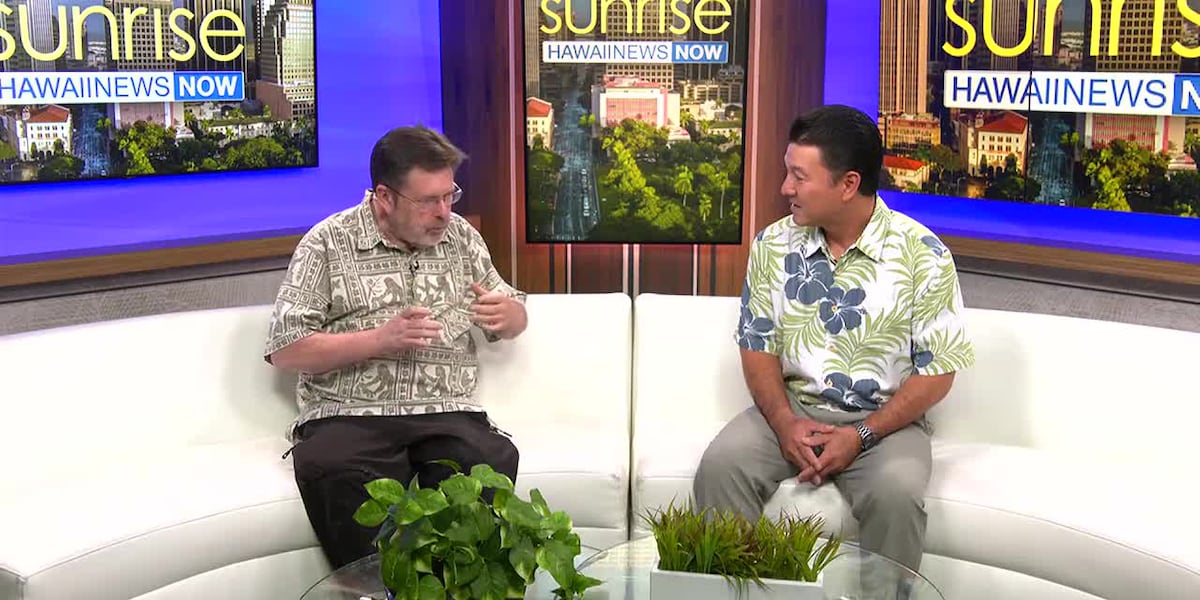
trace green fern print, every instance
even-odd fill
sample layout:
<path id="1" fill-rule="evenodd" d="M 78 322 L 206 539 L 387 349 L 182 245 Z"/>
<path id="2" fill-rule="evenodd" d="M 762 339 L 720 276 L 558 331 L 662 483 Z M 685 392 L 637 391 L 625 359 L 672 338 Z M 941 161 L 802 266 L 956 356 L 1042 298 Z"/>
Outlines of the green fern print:
<path id="1" fill-rule="evenodd" d="M 972 367 L 975 357 L 962 320 L 963 303 L 954 262 L 948 248 L 925 227 L 909 217 L 888 208 L 882 199 L 877 198 L 875 210 L 860 239 L 838 261 L 833 261 L 823 236 L 816 228 L 796 226 L 790 216 L 773 223 L 758 234 L 751 249 L 743 291 L 736 339 L 740 347 L 779 355 L 790 394 L 798 401 L 838 411 L 870 411 L 888 401 L 910 375 L 939 375 Z"/>

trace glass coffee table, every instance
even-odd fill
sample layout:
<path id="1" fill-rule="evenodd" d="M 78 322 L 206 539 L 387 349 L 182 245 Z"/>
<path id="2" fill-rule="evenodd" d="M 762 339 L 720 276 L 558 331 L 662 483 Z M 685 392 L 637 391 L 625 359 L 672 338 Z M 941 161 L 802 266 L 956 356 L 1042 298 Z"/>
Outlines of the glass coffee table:
<path id="1" fill-rule="evenodd" d="M 937 588 L 922 576 L 893 561 L 844 542 L 837 557 L 823 570 L 823 589 L 826 600 L 945 600 Z M 657 549 L 653 536 L 647 536 L 600 551 L 584 547 L 579 559 L 579 570 L 585 574 L 601 580 L 602 584 L 589 589 L 584 597 L 611 600 L 672 600 L 652 598 L 650 590 L 650 573 L 658 559 Z M 351 564 L 325 578 L 306 593 L 301 600 L 385 600 L 386 596 L 379 578 L 379 564 L 377 555 Z M 534 584 L 527 591 L 525 599 L 552 599 L 557 584 L 547 572 L 539 570 Z"/>

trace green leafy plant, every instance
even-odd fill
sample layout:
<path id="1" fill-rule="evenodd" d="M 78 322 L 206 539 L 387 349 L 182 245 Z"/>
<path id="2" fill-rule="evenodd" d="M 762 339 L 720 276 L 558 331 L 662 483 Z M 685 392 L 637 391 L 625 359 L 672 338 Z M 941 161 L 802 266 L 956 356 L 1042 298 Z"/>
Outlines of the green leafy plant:
<path id="1" fill-rule="evenodd" d="M 365 526 L 380 528 L 375 540 L 381 556 L 381 574 L 384 585 L 402 600 L 422 600 L 447 598 L 493 600 L 523 597 L 527 586 L 533 583 L 539 567 L 548 571 L 560 587 L 554 591 L 556 598 L 575 598 L 600 581 L 577 572 L 574 559 L 580 554 L 580 541 L 566 512 L 552 512 L 540 492 L 534 489 L 528 502 L 515 496 L 512 480 L 486 465 L 475 465 L 468 476 L 454 461 L 435 461 L 456 471 L 435 488 L 420 488 L 414 476 L 408 487 L 393 479 L 376 479 L 365 486 L 370 497 L 354 514 L 355 521 Z M 482 498 L 484 488 L 494 489 L 494 499 L 490 504 Z"/>
<path id="2" fill-rule="evenodd" d="M 720 575 L 740 589 L 747 581 L 762 586 L 765 579 L 813 582 L 824 568 L 837 557 L 843 538 L 840 533 L 821 542 L 824 520 L 815 516 L 801 518 L 783 513 L 776 519 L 769 519 L 764 515 L 754 522 L 731 511 L 694 511 L 690 502 L 680 509 L 673 502 L 664 509 L 647 511 L 642 518 L 652 530 L 658 550 L 660 570 Z"/>

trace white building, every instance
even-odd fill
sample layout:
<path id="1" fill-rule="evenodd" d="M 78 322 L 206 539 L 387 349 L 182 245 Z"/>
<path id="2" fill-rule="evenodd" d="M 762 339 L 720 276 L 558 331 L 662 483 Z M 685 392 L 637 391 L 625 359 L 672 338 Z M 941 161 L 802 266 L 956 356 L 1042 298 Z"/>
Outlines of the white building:
<path id="1" fill-rule="evenodd" d="M 598 126 L 615 126 L 625 119 L 631 119 L 649 124 L 656 127 L 680 126 L 680 94 L 669 91 L 656 83 L 647 81 L 634 77 L 607 77 L 602 85 L 593 86 L 593 102 Z"/>
<path id="2" fill-rule="evenodd" d="M 1016 160 L 1016 171 L 1024 174 L 1026 166 L 1026 152 L 1028 133 L 1028 118 L 1013 111 L 1005 111 L 999 115 L 985 121 L 981 113 L 957 123 L 961 145 L 959 154 L 967 158 L 969 172 L 975 176 L 981 173 L 980 165 L 981 161 L 992 167 L 1004 169 L 1008 156 L 1013 155 Z"/>
<path id="3" fill-rule="evenodd" d="M 71 153 L 72 125 L 72 117 L 69 110 L 59 105 L 49 105 L 36 108 L 25 107 L 20 111 L 11 111 L 4 116 L 7 141 L 17 150 L 19 160 L 31 160 L 35 158 L 34 153 L 40 151 L 52 154 L 57 142 L 61 142 L 65 153 Z"/>
<path id="4" fill-rule="evenodd" d="M 526 122 L 527 146 L 533 147 L 536 136 L 541 136 L 545 149 L 552 149 L 554 110 L 552 104 L 535 97 L 527 98 Z"/>

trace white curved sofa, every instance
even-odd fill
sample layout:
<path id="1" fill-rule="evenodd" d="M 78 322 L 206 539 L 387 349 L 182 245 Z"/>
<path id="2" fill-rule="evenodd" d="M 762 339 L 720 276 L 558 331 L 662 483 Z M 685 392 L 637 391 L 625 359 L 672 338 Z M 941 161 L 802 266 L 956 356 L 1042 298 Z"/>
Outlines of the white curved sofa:
<path id="1" fill-rule="evenodd" d="M 1200 597 L 1200 513 L 1195 506 L 1200 487 L 1195 477 L 1195 425 L 1200 422 L 1200 390 L 1195 375 L 1200 366 L 1200 334 L 1180 331 L 1073 318 L 968 308 L 968 333 L 976 345 L 976 366 L 958 376 L 952 393 L 930 412 L 934 430 L 934 469 L 926 505 L 929 516 L 923 571 L 949 599 L 1027 599 L 1193 600 Z M 707 444 L 730 417 L 753 404 L 742 378 L 734 334 L 739 298 L 639 295 L 635 302 L 632 535 L 647 532 L 637 515 L 690 495 L 695 466 Z M 835 486 L 788 483 L 769 501 L 767 512 L 823 513 L 832 529 L 854 534 L 856 525 Z"/>
<path id="2" fill-rule="evenodd" d="M 261 357 L 270 310 L 269 305 L 160 315 L 0 337 L 0 363 L 6 376 L 0 397 L 0 600 L 164 600 L 206 598 L 257 600 L 294 600 L 329 571 L 306 517 L 295 485 L 284 432 L 294 415 L 293 378 L 266 364 Z M 530 326 L 518 340 L 481 345 L 480 394 L 498 425 L 513 435 L 521 453 L 517 482 L 519 494 L 540 487 L 551 506 L 570 513 L 585 544 L 602 548 L 628 538 L 631 300 L 624 294 L 600 295 L 535 295 L 529 299 Z"/>
<path id="3" fill-rule="evenodd" d="M 7 375 L 0 401 L 0 600 L 167 600 L 201 598 L 293 600 L 328 571 L 297 494 L 283 433 L 295 413 L 291 378 L 260 359 L 269 306 L 162 315 L 0 337 L 0 363 Z M 1200 390 L 1195 383 L 1200 334 L 1062 317 L 971 309 L 967 318 L 977 354 L 976 366 L 959 377 L 951 396 L 934 409 L 935 469 L 928 496 L 929 532 L 923 570 L 950 599 L 1200 599 L 1200 518 L 1193 505 L 1200 486 L 1191 478 L 1193 429 L 1200 420 Z M 738 299 L 642 294 L 633 302 L 623 294 L 531 295 L 529 331 L 515 341 L 480 345 L 482 399 L 521 449 L 518 489 L 541 488 L 551 505 L 569 512 L 586 545 L 604 547 L 646 533 L 638 515 L 690 494 L 692 475 L 703 449 L 728 418 L 750 405 L 732 338 Z M 785 484 L 767 508 L 823 513 L 833 526 L 856 527 L 834 487 Z"/>

